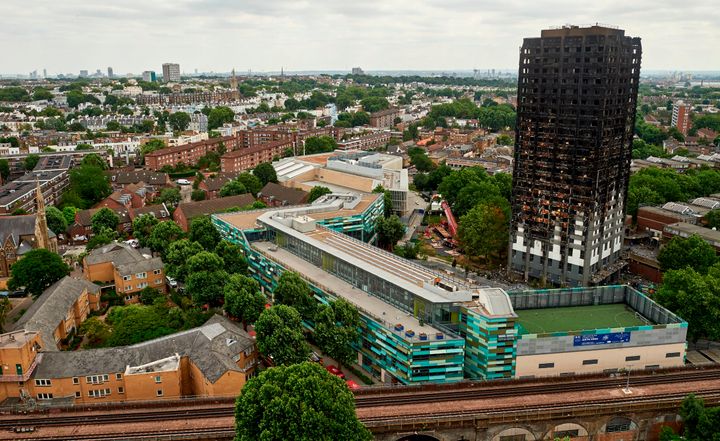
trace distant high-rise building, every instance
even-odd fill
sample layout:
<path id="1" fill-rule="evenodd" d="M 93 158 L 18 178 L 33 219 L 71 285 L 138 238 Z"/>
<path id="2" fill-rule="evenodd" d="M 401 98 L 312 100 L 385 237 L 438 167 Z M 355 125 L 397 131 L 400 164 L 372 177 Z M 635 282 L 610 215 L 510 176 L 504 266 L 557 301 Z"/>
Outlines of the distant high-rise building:
<path id="1" fill-rule="evenodd" d="M 162 65 L 163 73 L 163 81 L 167 83 L 168 82 L 179 82 L 181 78 L 180 75 L 180 68 L 179 64 L 173 63 L 165 63 Z"/>
<path id="2" fill-rule="evenodd" d="M 47 77 L 47 71 L 44 67 L 43 72 L 43 78 L 46 79 Z"/>
<path id="3" fill-rule="evenodd" d="M 359 67 L 353 67 L 351 73 L 353 75 L 363 75 L 364 73 L 363 69 Z"/>
<path id="4" fill-rule="evenodd" d="M 677 128 L 682 134 L 687 135 L 687 134 L 691 127 L 692 123 L 690 116 L 691 106 L 682 102 L 683 101 L 679 101 L 673 104 L 673 110 L 671 124 L 672 126 Z"/>
<path id="5" fill-rule="evenodd" d="M 112 67 L 108 67 L 107 70 L 107 75 L 110 79 L 114 78 L 114 75 Z"/>
<path id="6" fill-rule="evenodd" d="M 143 81 L 148 82 L 154 82 L 157 80 L 155 71 L 145 71 L 142 73 L 142 77 Z"/>
<path id="7" fill-rule="evenodd" d="M 80 70 L 80 72 L 79 76 L 82 78 L 88 77 L 88 70 Z"/>
<path id="8" fill-rule="evenodd" d="M 514 157 L 509 267 L 527 279 L 531 277 L 560 284 L 585 285 L 601 283 L 612 279 L 622 265 L 619 261 L 623 241 L 625 208 L 629 177 L 641 55 L 641 39 L 626 36 L 623 30 L 597 26 L 585 27 L 567 26 L 559 29 L 543 30 L 540 38 L 525 38 L 520 51 L 516 139 Z"/>

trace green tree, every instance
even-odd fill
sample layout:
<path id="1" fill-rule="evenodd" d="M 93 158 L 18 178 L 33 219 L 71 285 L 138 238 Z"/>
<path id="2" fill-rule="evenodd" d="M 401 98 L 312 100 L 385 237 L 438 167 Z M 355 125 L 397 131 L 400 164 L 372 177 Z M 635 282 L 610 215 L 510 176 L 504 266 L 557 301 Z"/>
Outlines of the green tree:
<path id="1" fill-rule="evenodd" d="M 167 204 L 171 206 L 176 206 L 181 200 L 181 196 L 179 188 L 165 188 L 162 189 L 158 198 L 158 202 Z"/>
<path id="2" fill-rule="evenodd" d="M 62 207 L 62 212 L 68 226 L 74 224 L 75 220 L 75 215 L 79 209 L 71 205 L 64 205 L 63 209 Z"/>
<path id="3" fill-rule="evenodd" d="M 154 151 L 166 148 L 165 142 L 160 139 L 149 139 L 146 143 L 142 145 L 140 150 L 143 157 L 148 154 Z"/>
<path id="4" fill-rule="evenodd" d="M 63 234 L 66 232 L 68 225 L 64 215 L 60 210 L 53 206 L 46 207 L 46 221 L 49 229 L 55 233 L 56 235 Z"/>
<path id="5" fill-rule="evenodd" d="M 366 98 L 362 99 L 360 103 L 364 111 L 369 112 L 379 112 L 377 111 L 388 109 L 390 105 L 387 99 L 383 97 L 371 96 Z"/>
<path id="6" fill-rule="evenodd" d="M 419 148 L 412 148 L 407 151 L 410 157 L 411 164 L 414 165 L 419 172 L 428 172 L 434 169 L 435 165 L 432 161 L 427 155 L 426 150 Z"/>
<path id="7" fill-rule="evenodd" d="M 112 120 L 113 121 L 109 121 L 106 125 L 106 129 L 109 131 L 120 131 L 122 127 L 119 122 Z"/>
<path id="8" fill-rule="evenodd" d="M 240 182 L 236 180 L 231 180 L 224 184 L 221 188 L 219 192 L 219 197 L 224 197 L 237 195 L 244 194 L 248 192 L 245 186 Z"/>
<path id="9" fill-rule="evenodd" d="M 378 221 L 376 228 L 378 235 L 379 244 L 384 247 L 392 250 L 397 243 L 403 236 L 405 233 L 405 226 L 397 215 L 393 215 L 387 218 L 383 218 Z"/>
<path id="10" fill-rule="evenodd" d="M 707 223 L 707 227 L 711 228 L 720 229 L 720 209 L 715 209 L 708 212 L 705 216 L 705 220 Z"/>
<path id="11" fill-rule="evenodd" d="M 191 200 L 194 201 L 201 201 L 206 199 L 206 195 L 205 191 L 198 189 L 196 189 L 192 191 L 191 196 Z"/>
<path id="12" fill-rule="evenodd" d="M 257 335 L 257 344 L 260 352 L 270 358 L 275 365 L 287 365 L 301 363 L 307 360 L 310 353 L 310 347 L 304 337 L 301 316 L 295 308 L 285 305 L 275 305 L 261 313 L 255 324 L 255 328 Z"/>
<path id="13" fill-rule="evenodd" d="M 107 316 L 106 322 L 112 325 L 112 331 L 110 337 L 107 342 L 107 346 L 124 346 L 133 344 L 168 335 L 176 331 L 178 329 L 168 325 L 166 316 L 167 311 L 162 308 L 134 304 L 121 307 L 115 307 L 111 309 Z"/>
<path id="14" fill-rule="evenodd" d="M 683 238 L 678 236 L 672 238 L 660 251 L 658 255 L 658 260 L 662 271 L 675 270 L 690 267 L 703 274 L 718 261 L 714 248 L 697 235 L 693 235 L 687 238 Z"/>
<path id="15" fill-rule="evenodd" d="M 92 166 L 97 167 L 103 170 L 107 170 L 109 168 L 107 162 L 99 155 L 95 153 L 84 155 L 80 165 L 88 166 Z"/>
<path id="16" fill-rule="evenodd" d="M 99 318 L 97 317 L 90 317 L 80 325 L 79 332 L 84 336 L 87 341 L 85 345 L 86 348 L 96 348 L 104 346 L 109 338 L 112 328 Z"/>
<path id="17" fill-rule="evenodd" d="M 655 295 L 655 300 L 681 317 L 688 322 L 688 337 L 692 342 L 702 338 L 713 340 L 720 338 L 720 266 L 716 265 L 705 275 L 690 267 L 676 270 L 668 270 L 663 277 L 663 283 Z"/>
<path id="18" fill-rule="evenodd" d="M 332 375 L 315 363 L 306 362 L 298 365 L 275 367 L 262 372 L 259 376 L 248 381 L 237 400 L 235 409 L 236 423 L 236 441 L 277 440 L 307 440 L 330 441 L 334 440 L 355 441 L 368 441 L 372 439 L 372 435 L 357 418 L 354 407 L 354 397 L 342 380 Z"/>
<path id="19" fill-rule="evenodd" d="M 148 246 L 148 240 L 154 228 L 160 221 L 153 215 L 148 213 L 136 217 L 132 222 L 133 236 L 139 243 L 142 248 Z"/>
<path id="20" fill-rule="evenodd" d="M 314 298 L 312 291 L 306 282 L 297 273 L 289 271 L 285 271 L 281 276 L 273 292 L 274 303 L 293 307 L 301 316 L 304 321 L 313 321 L 317 307 L 317 303 Z"/>
<path id="21" fill-rule="evenodd" d="M 390 191 L 385 189 L 382 185 L 378 185 L 373 189 L 372 193 L 382 193 L 384 196 L 384 217 L 387 218 L 391 216 L 394 210 L 393 209 L 392 197 Z"/>
<path id="22" fill-rule="evenodd" d="M 253 174 L 259 179 L 263 186 L 270 182 L 278 183 L 277 175 L 275 170 L 271 163 L 268 162 L 259 164 L 253 171 Z"/>
<path id="23" fill-rule="evenodd" d="M 37 164 L 40 158 L 39 155 L 35 154 L 30 154 L 25 157 L 24 162 L 24 166 L 25 170 L 33 170 Z"/>
<path id="24" fill-rule="evenodd" d="M 159 253 L 164 257 L 169 246 L 173 242 L 181 239 L 185 237 L 185 234 L 181 228 L 173 221 L 164 221 L 156 225 L 153 229 L 147 241 L 147 246 L 149 246 L 152 251 Z"/>
<path id="25" fill-rule="evenodd" d="M 226 240 L 221 240 L 215 249 L 215 253 L 224 260 L 224 269 L 229 274 L 246 274 L 248 267 L 247 261 L 244 256 L 242 248 L 238 245 Z"/>
<path id="26" fill-rule="evenodd" d="M 70 269 L 59 255 L 42 248 L 29 251 L 23 257 L 11 266 L 11 277 L 8 283 L 9 289 L 17 289 L 24 286 L 33 296 L 38 296 L 51 285 L 70 273 Z"/>
<path id="27" fill-rule="evenodd" d="M 253 196 L 257 196 L 257 193 L 263 188 L 263 184 L 258 177 L 250 173 L 244 172 L 237 176 L 236 180 L 243 184 L 247 191 L 253 194 Z"/>
<path id="28" fill-rule="evenodd" d="M 324 186 L 314 186 L 309 193 L 308 201 L 306 202 L 310 203 L 314 201 L 322 196 L 332 193 L 332 191 L 328 188 Z"/>
<path id="29" fill-rule="evenodd" d="M 213 224 L 209 216 L 200 216 L 193 219 L 191 222 L 189 234 L 189 239 L 192 241 L 198 242 L 205 250 L 210 251 L 214 250 L 217 246 L 221 239 L 220 234 L 217 229 Z"/>
<path id="30" fill-rule="evenodd" d="M 266 300 L 265 296 L 261 293 L 259 284 L 255 280 L 240 274 L 232 274 L 228 280 L 224 287 L 224 309 L 230 315 L 242 321 L 245 329 L 247 329 L 247 323 L 255 323 L 265 308 Z"/>
<path id="31" fill-rule="evenodd" d="M 168 118 L 168 122 L 174 131 L 182 131 L 186 130 L 190 123 L 191 119 L 189 114 L 185 112 L 179 111 L 171 114 Z"/>
<path id="32" fill-rule="evenodd" d="M 112 242 L 117 239 L 118 235 L 117 231 L 112 229 L 103 227 L 96 231 L 86 245 L 86 251 L 89 252 L 97 248 L 108 244 Z"/>
<path id="33" fill-rule="evenodd" d="M 480 203 L 460 219 L 458 230 L 459 239 L 464 251 L 471 256 L 481 256 L 488 258 L 494 255 L 501 255 L 507 246 L 508 230 L 509 221 L 506 210 L 499 206 L 494 204 L 484 204 Z"/>
<path id="34" fill-rule="evenodd" d="M 349 366 L 357 361 L 357 353 L 353 345 L 357 345 L 359 341 L 360 316 L 356 307 L 343 299 L 339 299 L 327 305 L 321 306 L 316 314 L 314 335 L 318 345 L 323 352 L 341 363 Z"/>
<path id="35" fill-rule="evenodd" d="M 325 135 L 321 136 L 317 136 L 309 137 L 304 140 L 304 154 L 308 155 L 313 154 L 329 152 L 333 151 L 337 148 L 337 144 L 336 140 L 332 137 Z"/>
<path id="36" fill-rule="evenodd" d="M 214 130 L 224 125 L 222 124 L 228 123 L 233 121 L 235 116 L 234 112 L 228 107 L 224 106 L 219 106 L 214 108 L 209 112 L 208 117 L 208 130 Z"/>
<path id="37" fill-rule="evenodd" d="M 10 171 L 9 162 L 7 159 L 0 159 L 0 181 L 4 183 L 4 181 L 5 183 L 10 175 Z"/>
<path id="38" fill-rule="evenodd" d="M 147 305 L 152 305 L 159 299 L 165 300 L 165 295 L 157 289 L 149 286 L 142 289 L 139 293 L 139 299 L 142 304 Z"/>
<path id="39" fill-rule="evenodd" d="M 207 304 L 216 305 L 223 297 L 223 287 L 227 281 L 228 275 L 224 270 L 224 263 L 222 259 L 214 253 L 206 251 L 202 251 L 189 258 L 187 262 L 187 268 L 186 289 L 196 304 Z"/>
<path id="40" fill-rule="evenodd" d="M 75 205 L 83 208 L 87 208 L 91 207 L 112 193 L 112 189 L 106 177 L 103 172 L 102 168 L 90 165 L 82 165 L 79 167 L 73 168 L 70 172 L 70 184 L 68 190 L 63 198 L 64 203 L 73 200 L 81 205 Z"/>
<path id="41" fill-rule="evenodd" d="M 502 134 L 497 137 L 496 141 L 498 145 L 508 146 L 513 144 L 514 142 L 513 138 L 508 135 L 504 134 Z"/>
<path id="42" fill-rule="evenodd" d="M 191 241 L 187 239 L 180 239 L 169 244 L 166 255 L 164 260 L 167 266 L 167 273 L 178 280 L 184 282 L 188 274 L 187 264 L 190 258 L 198 254 L 204 250 L 199 243 Z"/>
<path id="43" fill-rule="evenodd" d="M 91 221 L 92 231 L 96 234 L 105 229 L 116 231 L 119 223 L 119 217 L 114 211 L 106 207 L 104 207 L 99 210 L 91 217 Z"/>

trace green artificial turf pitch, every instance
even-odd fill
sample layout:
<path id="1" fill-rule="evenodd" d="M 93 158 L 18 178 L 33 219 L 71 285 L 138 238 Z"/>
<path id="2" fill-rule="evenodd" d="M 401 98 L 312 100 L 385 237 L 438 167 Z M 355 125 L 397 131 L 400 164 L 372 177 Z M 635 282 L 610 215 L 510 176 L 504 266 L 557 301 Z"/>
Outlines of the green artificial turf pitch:
<path id="1" fill-rule="evenodd" d="M 601 328 L 617 328 L 639 326 L 649 324 L 636 315 L 635 311 L 624 304 L 609 304 L 605 305 L 568 307 L 561 307 L 521 310 L 515 311 L 518 316 L 518 322 L 521 326 L 522 333 L 535 334 L 589 330 Z"/>

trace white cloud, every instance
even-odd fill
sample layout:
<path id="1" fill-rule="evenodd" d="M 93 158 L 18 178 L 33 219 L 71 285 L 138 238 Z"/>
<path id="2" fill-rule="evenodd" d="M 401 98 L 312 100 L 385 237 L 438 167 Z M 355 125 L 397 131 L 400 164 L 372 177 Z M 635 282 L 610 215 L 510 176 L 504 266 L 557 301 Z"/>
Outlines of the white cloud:
<path id="1" fill-rule="evenodd" d="M 227 71 L 234 66 L 239 70 L 277 70 L 282 66 L 289 70 L 347 69 L 359 65 L 367 70 L 428 69 L 516 68 L 521 38 L 538 36 L 541 29 L 562 24 L 609 23 L 625 29 L 628 35 L 642 37 L 644 50 L 643 69 L 718 70 L 717 56 L 720 45 L 720 8 L 708 1 L 605 0 L 593 3 L 564 0 L 523 1 L 517 0 L 167 0 L 123 0 L 112 2 L 69 0 L 1 0 L 0 50 L 2 54 L 0 73 L 25 72 L 46 67 L 50 73 L 68 72 L 112 66 L 116 72 L 140 72 L 147 69 L 159 70 L 164 61 L 180 62 L 183 71 L 202 70 Z"/>

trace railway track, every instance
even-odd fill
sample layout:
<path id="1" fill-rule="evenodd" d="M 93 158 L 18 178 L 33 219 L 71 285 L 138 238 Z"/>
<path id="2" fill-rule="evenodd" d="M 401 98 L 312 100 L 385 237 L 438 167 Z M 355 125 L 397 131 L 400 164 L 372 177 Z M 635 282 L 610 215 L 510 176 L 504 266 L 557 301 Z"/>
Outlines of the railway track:
<path id="1" fill-rule="evenodd" d="M 39 438 L 36 436 L 23 437 L 23 434 L 19 434 L 13 439 L 17 441 L 30 440 L 55 441 L 83 441 L 85 440 L 96 441 L 171 441 L 208 439 L 219 440 L 232 440 L 236 432 L 231 428 L 226 430 L 206 428 L 206 429 L 199 428 L 191 430 L 184 429 L 178 430 L 166 430 L 161 433 L 155 433 L 141 432 L 121 435 L 119 434 L 90 434 L 86 435 L 78 434 L 66 435 L 62 436 L 58 435 L 50 435 Z"/>
<path id="2" fill-rule="evenodd" d="M 536 395 L 584 391 L 596 389 L 620 388 L 625 386 L 626 377 L 619 376 L 612 378 L 571 379 L 562 382 L 548 383 L 470 383 L 461 387 L 453 386 L 431 390 L 419 390 L 412 387 L 373 393 L 362 393 L 356 396 L 356 408 L 387 407 L 428 403 L 490 399 L 517 396 Z M 203 408 L 190 407 L 148 410 L 116 409 L 103 409 L 98 411 L 103 413 L 76 413 L 70 412 L 60 415 L 51 415 L 47 416 L 35 414 L 0 417 L 0 430 L 8 430 L 17 427 L 41 427 L 110 424 L 116 423 L 127 424 L 154 421 L 224 417 L 232 417 L 234 413 L 234 402 Z M 707 370 L 686 370 L 677 372 L 631 376 L 631 387 L 635 387 L 693 381 L 720 380 L 720 368 Z M 612 398 L 598 403 L 613 402 Z M 555 405 L 543 405 L 542 408 L 549 408 Z M 533 406 L 533 410 L 541 408 Z M 709 394 L 713 390 L 706 390 Z M 718 392 L 720 397 L 720 386 Z"/>
<path id="3" fill-rule="evenodd" d="M 533 383 L 516 385 L 497 385 L 483 387 L 481 386 L 476 389 L 464 389 L 430 392 L 405 392 L 399 391 L 393 394 L 381 395 L 356 395 L 356 408 L 387 406 L 434 402 L 497 398 L 535 394 L 547 394 L 589 390 L 594 389 L 618 387 L 624 387 L 626 382 L 626 376 L 618 376 L 614 378 L 609 378 L 578 380 L 538 385 Z M 714 380 L 720 380 L 720 370 L 686 371 L 679 373 L 651 375 L 632 377 L 630 383 L 632 387 L 693 381 Z"/>

